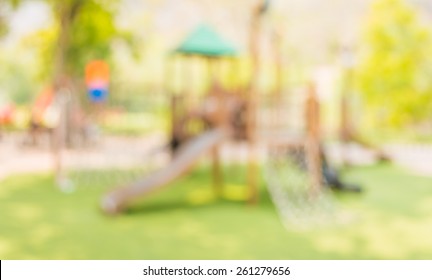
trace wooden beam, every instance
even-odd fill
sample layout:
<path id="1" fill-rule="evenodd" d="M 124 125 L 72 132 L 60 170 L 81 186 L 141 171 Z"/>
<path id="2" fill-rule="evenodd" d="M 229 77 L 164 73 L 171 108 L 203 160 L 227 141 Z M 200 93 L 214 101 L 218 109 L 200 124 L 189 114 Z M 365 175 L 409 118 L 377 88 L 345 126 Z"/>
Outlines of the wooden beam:
<path id="1" fill-rule="evenodd" d="M 320 147 L 320 115 L 319 102 L 316 93 L 315 85 L 311 82 L 308 87 L 306 106 L 307 134 L 306 143 L 307 159 L 308 165 L 308 169 L 310 176 L 310 181 L 311 185 L 310 192 L 311 197 L 314 197 L 320 192 L 322 184 L 321 158 Z"/>

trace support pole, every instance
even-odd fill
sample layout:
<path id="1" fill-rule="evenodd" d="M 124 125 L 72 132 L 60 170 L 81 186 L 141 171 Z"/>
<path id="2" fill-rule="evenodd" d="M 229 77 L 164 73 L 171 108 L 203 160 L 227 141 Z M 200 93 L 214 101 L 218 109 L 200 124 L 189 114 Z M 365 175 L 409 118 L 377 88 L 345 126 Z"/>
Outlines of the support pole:
<path id="1" fill-rule="evenodd" d="M 216 76 L 214 67 L 218 67 L 215 64 L 215 60 L 211 58 L 207 59 L 208 64 L 210 83 L 210 90 L 209 94 L 211 95 L 212 102 L 215 102 L 214 122 L 216 127 L 224 126 L 224 117 L 223 98 L 219 84 Z M 214 146 L 211 152 L 212 162 L 212 168 L 213 186 L 216 197 L 219 198 L 222 196 L 223 190 L 223 174 L 221 166 L 220 155 L 220 143 Z"/>
<path id="2" fill-rule="evenodd" d="M 343 68 L 342 79 L 342 84 L 340 106 L 340 139 L 342 146 L 342 157 L 342 165 L 348 165 L 348 159 L 346 150 L 350 142 L 354 141 L 355 135 L 352 125 L 353 125 L 350 114 L 349 110 L 351 97 L 351 93 L 353 81 L 353 67 L 354 61 L 352 50 L 346 46 L 341 48 L 341 63 Z"/>
<path id="3" fill-rule="evenodd" d="M 273 128 L 282 129 L 282 116 L 281 111 L 283 102 L 282 95 L 284 88 L 283 65 L 282 37 L 282 30 L 278 27 L 274 27 L 273 32 L 273 48 L 275 68 L 275 87 L 272 105 L 273 109 Z"/>
<path id="4" fill-rule="evenodd" d="M 308 162 L 308 169 L 310 176 L 311 187 L 310 190 L 310 197 L 313 198 L 319 194 L 322 184 L 321 160 L 320 145 L 320 115 L 319 104 L 316 93 L 315 85 L 311 82 L 308 87 L 306 106 L 307 133 L 306 150 Z"/>
<path id="5" fill-rule="evenodd" d="M 259 59 L 259 48 L 261 25 L 261 18 L 267 9 L 268 7 L 268 1 L 264 0 L 261 0 L 253 9 L 251 18 L 249 36 L 249 49 L 251 57 L 251 65 L 252 73 L 246 96 L 247 101 L 247 137 L 249 144 L 248 175 L 247 179 L 250 191 L 249 200 L 250 204 L 257 204 L 259 197 L 258 187 L 259 173 L 257 149 L 256 129 L 257 125 L 257 104 L 259 103 L 258 98 L 258 78 L 260 73 L 261 67 Z"/>

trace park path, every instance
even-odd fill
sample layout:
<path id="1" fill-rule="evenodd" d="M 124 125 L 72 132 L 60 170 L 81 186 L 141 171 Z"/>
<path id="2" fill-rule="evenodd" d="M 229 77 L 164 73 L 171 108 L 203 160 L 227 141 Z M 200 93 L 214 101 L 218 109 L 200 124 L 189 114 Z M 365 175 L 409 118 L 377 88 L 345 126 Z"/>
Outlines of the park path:
<path id="1" fill-rule="evenodd" d="M 31 173 L 45 172 L 52 169 L 52 162 L 53 162 L 51 154 L 47 150 L 23 148 L 20 144 L 23 135 L 11 135 L 5 134 L 0 141 L 0 181 L 8 176 L 22 173 L 26 173 L 33 172 Z"/>
<path id="2" fill-rule="evenodd" d="M 381 147 L 381 151 L 390 158 L 392 163 L 418 175 L 432 176 L 432 145 L 428 144 L 388 144 Z M 327 150 L 333 162 L 341 163 L 343 158 L 344 158 L 355 165 L 365 165 L 374 163 L 377 158 L 376 152 L 363 148 L 359 145 L 355 144 L 349 144 L 343 147 L 337 144 L 332 144 L 327 146 Z"/>
<path id="3" fill-rule="evenodd" d="M 149 152 L 155 147 L 160 147 L 164 144 L 162 135 L 155 134 L 149 137 L 109 137 L 103 138 L 96 146 L 83 149 L 67 150 L 63 152 L 64 165 L 68 168 L 101 168 L 108 167 L 117 168 L 135 166 L 148 159 Z M 34 173 L 49 172 L 53 170 L 53 156 L 51 151 L 47 145 L 42 145 L 42 147 L 30 147 L 22 145 L 25 135 L 14 134 L 12 135 L 6 135 L 0 142 L 0 181 L 9 176 L 26 173 Z"/>
<path id="4" fill-rule="evenodd" d="M 79 167 L 90 168 L 126 168 L 140 166 L 151 161 L 158 161 L 159 166 L 170 160 L 166 153 L 148 155 L 156 147 L 162 147 L 165 142 L 163 135 L 156 134 L 151 136 L 141 137 L 106 137 L 94 148 L 66 151 L 65 156 L 68 168 Z M 0 181 L 9 176 L 24 173 L 31 173 L 50 172 L 52 168 L 52 154 L 48 148 L 30 148 L 20 145 L 23 135 L 8 135 L 0 141 Z M 390 156 L 394 163 L 416 174 L 432 176 L 432 145 L 396 144 L 383 146 L 383 151 Z M 326 147 L 330 160 L 336 163 L 340 163 L 344 154 L 354 165 L 366 165 L 375 162 L 376 158 L 374 153 L 357 145 L 350 145 L 343 147 L 336 144 L 331 144 Z M 248 157 L 248 149 L 246 143 L 224 145 L 221 152 L 223 160 L 227 162 L 246 162 Z M 264 146 L 260 145 L 258 149 L 259 159 L 264 160 L 267 154 Z"/>
<path id="5" fill-rule="evenodd" d="M 407 144 L 401 144 L 397 145 L 396 144 L 392 145 L 386 145 L 384 148 L 385 152 L 390 155 L 394 163 L 410 170 L 417 174 L 422 175 L 432 176 L 432 145 L 422 144 L 413 145 Z"/>

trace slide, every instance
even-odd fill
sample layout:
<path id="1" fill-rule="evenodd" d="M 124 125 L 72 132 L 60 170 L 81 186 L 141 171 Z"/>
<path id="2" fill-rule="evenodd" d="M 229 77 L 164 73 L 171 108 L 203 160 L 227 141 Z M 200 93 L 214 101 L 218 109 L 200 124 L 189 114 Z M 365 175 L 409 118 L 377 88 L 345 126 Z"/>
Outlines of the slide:
<path id="1" fill-rule="evenodd" d="M 169 165 L 127 186 L 116 189 L 110 192 L 103 197 L 101 205 L 103 211 L 109 214 L 113 214 L 120 213 L 128 204 L 128 203 L 137 198 L 148 194 L 157 189 L 161 188 L 187 172 L 196 162 L 200 156 L 209 151 L 224 140 L 227 136 L 227 132 L 223 129 L 213 129 L 194 138 L 183 145 L 178 151 L 172 161 Z"/>

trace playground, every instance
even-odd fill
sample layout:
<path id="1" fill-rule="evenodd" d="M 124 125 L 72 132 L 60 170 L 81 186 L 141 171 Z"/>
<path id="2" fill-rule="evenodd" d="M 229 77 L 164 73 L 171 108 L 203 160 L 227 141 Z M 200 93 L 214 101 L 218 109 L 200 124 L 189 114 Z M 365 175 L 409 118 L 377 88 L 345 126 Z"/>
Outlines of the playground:
<path id="1" fill-rule="evenodd" d="M 432 229 L 432 85 L 426 78 L 432 58 L 426 50 L 432 40 L 432 18 L 423 15 L 424 6 L 405 0 L 381 0 L 374 3 L 356 2 L 345 25 L 334 24 L 332 15 L 346 9 L 342 2 L 306 21 L 294 16 L 294 12 L 308 12 L 313 1 L 301 5 L 290 2 L 259 0 L 235 4 L 185 1 L 186 9 L 197 11 L 192 20 L 166 30 L 167 17 L 183 18 L 182 9 L 168 1 L 154 2 L 93 0 L 86 2 L 76 0 L 59 4 L 41 1 L 34 5 L 12 0 L 0 8 L 0 47 L 5 53 L 0 58 L 7 66 L 0 70 L 0 259 L 431 259 L 432 243 L 428 237 Z M 41 26 L 18 36 L 14 24 L 21 15 L 37 9 L 53 17 L 53 28 Z M 14 61 L 11 55 L 19 45 L 27 60 Z M 323 24 L 320 36 L 308 27 L 310 23 Z M 232 26 L 227 29 L 225 17 L 233 17 Z M 137 31 L 141 23 L 145 32 Z"/>

